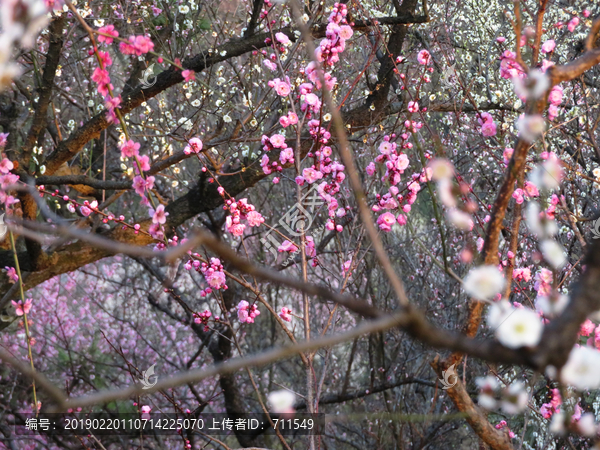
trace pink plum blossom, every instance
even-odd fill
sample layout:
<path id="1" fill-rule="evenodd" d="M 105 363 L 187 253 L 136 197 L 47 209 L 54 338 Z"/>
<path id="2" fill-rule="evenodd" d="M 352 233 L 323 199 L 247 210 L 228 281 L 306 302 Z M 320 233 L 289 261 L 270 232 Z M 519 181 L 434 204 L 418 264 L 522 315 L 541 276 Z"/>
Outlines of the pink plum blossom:
<path id="1" fill-rule="evenodd" d="M 425 65 L 429 64 L 431 56 L 429 52 L 426 50 L 422 50 L 418 53 L 417 58 L 418 62 L 422 65 Z"/>
<path id="2" fill-rule="evenodd" d="M 377 222 L 378 225 L 381 230 L 387 232 L 391 231 L 391 227 L 396 223 L 396 218 L 393 214 L 389 212 L 384 213 L 378 217 Z"/>
<path id="3" fill-rule="evenodd" d="M 127 158 L 136 156 L 139 154 L 140 144 L 131 140 L 130 140 L 123 142 L 120 146 L 121 154 L 123 158 L 127 157 Z"/>
<path id="4" fill-rule="evenodd" d="M 556 44 L 554 40 L 550 39 L 545 42 L 544 43 L 542 46 L 542 51 L 545 53 L 549 53 L 553 52 L 556 46 Z"/>
<path id="5" fill-rule="evenodd" d="M 287 322 L 291 322 L 292 318 L 291 314 L 292 312 L 292 310 L 291 309 L 286 307 L 282 307 L 280 312 L 279 315 L 281 319 Z"/>
<path id="6" fill-rule="evenodd" d="M 150 215 L 152 215 L 152 222 L 155 224 L 160 224 L 162 225 L 166 223 L 167 217 L 170 214 L 167 212 L 165 212 L 165 205 L 161 204 L 155 209 L 157 210 L 150 210 Z"/>
<path id="7" fill-rule="evenodd" d="M 106 34 L 111 36 L 98 35 L 97 39 L 99 43 L 103 43 L 110 44 L 113 42 L 113 38 L 119 36 L 119 34 L 117 30 L 116 32 L 114 25 L 110 24 L 112 25 L 107 25 L 98 29 L 98 32 Z"/>
<path id="8" fill-rule="evenodd" d="M 17 316 L 22 316 L 29 313 L 32 307 L 32 301 L 34 301 L 30 298 L 26 300 L 24 304 L 20 299 L 18 302 L 12 301 L 11 302 L 15 309 L 15 312 Z"/>
<path id="9" fill-rule="evenodd" d="M 196 137 L 189 139 L 188 145 L 184 148 L 184 152 L 186 155 L 193 154 L 191 153 L 199 154 L 203 148 L 203 143 L 201 139 Z"/>

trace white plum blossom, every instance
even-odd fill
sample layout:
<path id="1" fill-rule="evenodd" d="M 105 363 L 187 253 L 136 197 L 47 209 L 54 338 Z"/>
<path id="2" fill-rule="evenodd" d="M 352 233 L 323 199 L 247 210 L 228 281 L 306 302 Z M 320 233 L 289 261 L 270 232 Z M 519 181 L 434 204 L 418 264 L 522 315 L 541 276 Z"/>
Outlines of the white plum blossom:
<path id="1" fill-rule="evenodd" d="M 511 348 L 517 348 L 523 346 L 532 346 L 538 343 L 543 330 L 543 324 L 537 313 L 530 309 L 526 308 L 516 308 L 510 304 L 506 299 L 492 304 L 488 313 L 487 322 L 490 328 L 494 330 L 497 338 L 504 345 Z"/>
<path id="2" fill-rule="evenodd" d="M 18 1 L 6 1 L 0 2 L 0 8 L 1 26 L 3 33 L 9 36 L 15 41 L 20 41 L 21 47 L 29 49 L 33 46 L 39 33 L 49 22 L 48 13 L 44 0 L 22 0 Z"/>
<path id="3" fill-rule="evenodd" d="M 565 413 L 561 411 L 556 413 L 552 417 L 552 419 L 550 424 L 549 431 L 554 434 L 560 435 L 564 434 L 565 430 Z"/>
<path id="4" fill-rule="evenodd" d="M 541 211 L 538 202 L 529 202 L 529 203 L 525 212 L 525 220 L 530 231 L 540 238 L 545 238 L 554 236 L 558 231 L 558 227 L 555 221 L 546 217 L 542 218 L 540 217 Z"/>
<path id="5" fill-rule="evenodd" d="M 471 269 L 463 281 L 463 287 L 468 294 L 475 299 L 484 301 L 493 299 L 504 287 L 505 283 L 505 280 L 501 272 L 494 266 L 488 265 L 484 266 L 481 266 Z"/>
<path id="6" fill-rule="evenodd" d="M 594 437 L 598 430 L 597 426 L 595 422 L 595 417 L 593 413 L 584 413 L 581 417 L 577 424 L 578 431 L 583 435 L 587 437 Z"/>
<path id="7" fill-rule="evenodd" d="M 528 399 L 528 395 L 525 389 L 525 385 L 521 382 L 513 382 L 507 389 L 503 391 L 501 406 L 502 410 L 507 414 L 511 414 L 512 415 L 521 413 L 527 407 Z"/>
<path id="8" fill-rule="evenodd" d="M 452 178 L 454 174 L 454 168 L 451 162 L 444 158 L 436 158 L 430 162 L 428 166 L 431 170 L 431 178 L 435 181 L 443 180 L 447 180 Z"/>
<path id="9" fill-rule="evenodd" d="M 470 215 L 456 208 L 451 208 L 447 213 L 447 217 L 450 223 L 452 223 L 457 229 L 465 231 L 470 231 L 474 228 L 474 223 Z"/>
<path id="10" fill-rule="evenodd" d="M 294 411 L 295 394 L 287 390 L 277 390 L 279 391 L 274 391 L 268 394 L 267 399 L 273 413 L 283 414 L 288 413 L 293 413 Z"/>
<path id="11" fill-rule="evenodd" d="M 439 197 L 443 204 L 449 208 L 453 208 L 457 206 L 456 199 L 452 192 L 452 183 L 450 179 L 443 178 L 439 180 L 437 184 Z"/>
<path id="12" fill-rule="evenodd" d="M 537 310 L 546 316 L 552 316 L 561 314 L 569 302 L 569 297 L 561 294 L 557 294 L 555 298 L 544 296 L 537 297 L 535 301 L 535 305 Z"/>
<path id="13" fill-rule="evenodd" d="M 500 343 L 509 348 L 518 348 L 524 346 L 534 346 L 538 344 L 541 338 L 543 330 L 543 324 L 541 319 L 536 312 L 528 308 L 517 308 L 511 307 L 511 310 L 506 311 L 495 331 L 495 335 Z"/>
<path id="14" fill-rule="evenodd" d="M 567 258 L 564 249 L 560 244 L 555 241 L 551 239 L 544 239 L 540 244 L 540 249 L 546 261 L 555 269 L 560 269 L 566 264 Z"/>
<path id="15" fill-rule="evenodd" d="M 504 319 L 506 315 L 512 311 L 513 307 L 506 299 L 493 303 L 489 309 L 487 319 L 488 326 L 492 329 L 496 329 L 501 324 Z"/>
<path id="16" fill-rule="evenodd" d="M 572 349 L 567 362 L 563 367 L 561 373 L 561 381 L 574 387 L 579 390 L 594 389 L 600 388 L 600 351 L 587 346 L 577 346 Z"/>
<path id="17" fill-rule="evenodd" d="M 517 128 L 519 132 L 519 137 L 530 143 L 534 142 L 545 130 L 545 122 L 544 118 L 540 115 L 525 115 L 518 119 Z"/>
<path id="18" fill-rule="evenodd" d="M 515 92 L 521 99 L 537 99 L 543 96 L 550 87 L 550 81 L 547 75 L 538 69 L 534 69 L 530 71 L 528 78 L 524 79 L 518 76 L 513 77 L 512 79 L 514 86 Z"/>
<path id="19" fill-rule="evenodd" d="M 21 75 L 22 71 L 21 67 L 17 63 L 7 62 L 6 63 L 0 62 L 0 92 L 6 88 L 11 84 L 13 79 Z M 0 48 L 0 52 L 1 54 L 4 50 Z"/>
<path id="20" fill-rule="evenodd" d="M 489 375 L 484 378 L 477 378 L 476 383 L 480 390 L 478 401 L 479 405 L 484 408 L 488 410 L 494 410 L 497 406 L 497 402 L 495 398 L 495 391 L 500 387 L 499 383 L 495 376 Z"/>
<path id="21" fill-rule="evenodd" d="M 552 190 L 559 187 L 563 177 L 563 170 L 561 165 L 555 154 L 551 153 L 549 158 L 542 164 L 537 166 L 531 173 L 529 179 L 535 185 L 541 190 Z"/>

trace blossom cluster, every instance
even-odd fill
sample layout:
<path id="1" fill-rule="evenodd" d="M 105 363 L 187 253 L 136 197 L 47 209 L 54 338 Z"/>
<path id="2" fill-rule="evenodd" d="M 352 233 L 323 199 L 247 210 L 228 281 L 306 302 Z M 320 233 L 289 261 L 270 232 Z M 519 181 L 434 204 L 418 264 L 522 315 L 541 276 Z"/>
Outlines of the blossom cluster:
<path id="1" fill-rule="evenodd" d="M 241 222 L 245 220 L 250 227 L 258 227 L 264 222 L 264 218 L 262 216 L 255 208 L 252 204 L 247 203 L 247 199 L 244 198 L 237 201 L 230 199 L 225 199 L 223 209 L 229 211 L 231 215 L 228 215 L 225 222 L 226 230 L 234 236 L 242 236 L 247 225 Z M 225 198 L 225 191 L 223 187 L 219 187 L 218 190 L 219 194 Z"/>
<path id="2" fill-rule="evenodd" d="M 346 4 L 340 3 L 335 3 L 328 20 L 329 22 L 326 31 L 326 37 L 320 43 L 315 52 L 316 59 L 326 67 L 331 66 L 339 61 L 339 53 L 345 51 L 346 41 L 352 37 L 353 31 L 346 21 L 347 12 L 347 8 Z"/>
<path id="3" fill-rule="evenodd" d="M 6 188 L 11 185 L 16 184 L 20 178 L 19 176 L 11 172 L 14 168 L 14 163 L 5 157 L 0 160 L 0 203 L 4 204 L 6 208 L 6 212 L 11 215 L 12 211 L 12 206 L 20 201 L 17 198 L 7 192 Z M 0 133 L 0 150 L 3 150 L 6 144 L 9 133 Z"/>
<path id="4" fill-rule="evenodd" d="M 473 230 L 474 224 L 471 214 L 477 210 L 477 205 L 470 199 L 462 200 L 473 189 L 462 178 L 455 174 L 454 168 L 451 162 L 444 158 L 436 158 L 431 161 L 427 168 L 427 175 L 437 183 L 439 198 L 447 209 L 446 217 L 452 225 L 461 230 L 468 231 Z M 459 182 L 458 186 L 455 186 L 452 180 L 455 175 Z"/>
<path id="5" fill-rule="evenodd" d="M 203 296 L 211 293 L 213 289 L 217 290 L 222 289 L 227 289 L 226 278 L 220 259 L 214 257 L 210 259 L 210 264 L 203 262 L 200 264 L 195 264 L 200 262 L 196 260 L 191 264 L 203 274 L 205 279 L 209 286 L 210 287 L 206 289 L 200 294 Z"/>
<path id="6" fill-rule="evenodd" d="M 198 324 L 203 324 L 204 326 L 204 330 L 205 332 L 209 330 L 208 324 L 209 320 L 212 315 L 212 314 L 209 310 L 205 310 L 204 312 L 196 314 L 195 312 L 194 317 L 194 322 Z M 215 320 L 219 319 L 215 317 Z"/>
<path id="7" fill-rule="evenodd" d="M 405 125 L 406 131 L 399 136 L 400 144 L 394 141 L 398 138 L 395 134 L 385 136 L 378 149 L 380 154 L 366 166 L 366 171 L 369 176 L 374 176 L 377 171 L 377 165 L 383 165 L 386 171 L 380 181 L 389 182 L 390 186 L 386 194 L 376 194 L 376 202 L 371 208 L 375 213 L 384 210 L 396 211 L 393 213 L 388 211 L 381 214 L 376 221 L 382 231 L 389 232 L 395 223 L 406 225 L 406 218 L 405 214 L 411 211 L 412 205 L 417 199 L 417 194 L 421 189 L 421 183 L 426 182 L 425 172 L 413 174 L 406 183 L 406 188 L 402 191 L 396 186 L 402 181 L 402 176 L 410 163 L 408 156 L 402 151 L 414 147 L 409 141 L 410 134 L 415 132 L 422 127 L 422 123 L 406 120 Z"/>
<path id="8" fill-rule="evenodd" d="M 39 33 L 48 24 L 48 8 L 45 0 L 14 0 L 0 2 L 0 27 L 2 34 L 0 41 L 0 92 L 9 86 L 13 78 L 19 76 L 23 71 L 21 67 L 11 59 L 12 51 L 18 48 L 27 49 L 32 48 Z"/>
<path id="9" fill-rule="evenodd" d="M 237 315 L 240 322 L 245 323 L 254 323 L 254 320 L 260 313 L 256 304 L 251 305 L 245 300 L 241 300 L 237 306 Z"/>

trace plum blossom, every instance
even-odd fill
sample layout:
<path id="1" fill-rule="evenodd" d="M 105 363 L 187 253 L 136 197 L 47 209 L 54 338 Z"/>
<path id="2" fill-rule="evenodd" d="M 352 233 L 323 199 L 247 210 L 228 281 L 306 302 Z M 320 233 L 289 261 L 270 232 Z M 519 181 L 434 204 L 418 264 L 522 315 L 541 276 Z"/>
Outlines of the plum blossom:
<path id="1" fill-rule="evenodd" d="M 132 140 L 128 140 L 121 143 L 120 148 L 122 157 L 127 158 L 136 156 L 139 154 L 140 144 Z"/>
<path id="2" fill-rule="evenodd" d="M 569 31 L 569 32 L 573 32 L 580 22 L 580 19 L 577 17 L 573 17 L 568 23 L 567 27 Z"/>
<path id="3" fill-rule="evenodd" d="M 427 65 L 431 62 L 431 57 L 430 53 L 426 50 L 422 50 L 418 53 L 417 58 L 419 64 L 423 65 Z"/>
<path id="4" fill-rule="evenodd" d="M 307 183 L 310 184 L 314 183 L 314 182 L 323 178 L 323 173 L 314 169 L 315 168 L 305 168 L 304 170 L 303 168 L 302 176 Z"/>
<path id="5" fill-rule="evenodd" d="M 532 143 L 544 132 L 545 128 L 545 123 L 544 118 L 540 115 L 523 115 L 517 122 L 517 128 L 519 132 L 519 137 L 523 138 L 526 142 Z"/>
<path id="6" fill-rule="evenodd" d="M 15 308 L 15 312 L 17 316 L 21 316 L 25 315 L 29 313 L 32 307 L 32 301 L 34 301 L 30 298 L 26 300 L 24 304 L 22 300 L 17 301 L 19 302 L 11 301 L 11 302 L 14 308 Z"/>
<path id="7" fill-rule="evenodd" d="M 532 232 L 537 236 L 541 238 L 549 237 L 553 236 L 557 233 L 558 229 L 556 222 L 549 216 L 547 212 L 541 212 L 538 202 L 533 201 L 529 203 L 525 212 L 525 217 L 528 228 Z"/>
<path id="8" fill-rule="evenodd" d="M 517 188 L 513 193 L 512 197 L 515 199 L 517 204 L 522 204 L 524 201 L 524 192 L 521 188 Z"/>
<path id="9" fill-rule="evenodd" d="M 199 267 L 201 272 L 204 276 L 211 289 L 227 289 L 225 272 L 224 274 L 223 270 L 223 266 L 219 258 L 211 258 L 209 264 L 203 262 Z"/>
<path id="10" fill-rule="evenodd" d="M 89 216 L 92 212 L 94 209 L 95 211 L 98 206 L 98 202 L 95 200 L 90 203 L 87 201 L 84 202 L 84 207 L 83 205 L 80 209 L 81 214 L 85 216 L 85 217 Z"/>
<path id="11" fill-rule="evenodd" d="M 189 139 L 188 145 L 184 148 L 184 152 L 187 156 L 193 153 L 198 154 L 202 151 L 203 147 L 203 143 L 201 139 L 196 137 Z"/>
<path id="12" fill-rule="evenodd" d="M 194 322 L 198 324 L 203 324 L 205 325 L 204 330 L 206 332 L 209 330 L 208 323 L 209 320 L 212 315 L 212 314 L 209 310 L 205 310 L 204 312 L 198 314 L 194 312 Z"/>
<path id="13" fill-rule="evenodd" d="M 285 138 L 283 135 L 279 134 L 275 134 L 269 138 L 269 141 L 271 145 L 275 148 L 285 148 L 286 146 Z"/>
<path id="14" fill-rule="evenodd" d="M 387 232 L 391 231 L 391 227 L 396 223 L 396 218 L 393 214 L 389 212 L 385 212 L 378 217 L 377 222 L 378 225 L 381 230 Z"/>
<path id="15" fill-rule="evenodd" d="M 480 406 L 491 411 L 497 407 L 496 395 L 496 391 L 500 386 L 498 380 L 493 376 L 490 375 L 486 377 L 478 377 L 475 381 L 480 390 L 478 398 L 478 402 Z"/>
<path id="16" fill-rule="evenodd" d="M 540 412 L 545 419 L 548 419 L 552 417 L 552 415 L 560 411 L 560 405 L 562 404 L 562 400 L 559 389 L 551 389 L 551 399 L 549 403 L 544 403 L 540 409 Z"/>
<path id="17" fill-rule="evenodd" d="M 241 222 L 245 219 L 250 227 L 259 226 L 264 222 L 264 219 L 260 213 L 256 211 L 254 206 L 247 203 L 247 199 L 245 198 L 236 201 L 229 199 L 225 199 L 225 208 L 230 211 L 231 215 L 227 216 L 225 225 L 227 232 L 228 232 L 235 236 L 242 236 L 246 226 L 246 225 Z M 219 186 L 218 191 L 221 196 L 225 198 L 225 190 Z"/>
<path id="18" fill-rule="evenodd" d="M 540 98 L 550 87 L 550 78 L 540 70 L 536 69 L 530 70 L 530 72 L 528 77 L 524 79 L 518 76 L 512 78 L 514 86 L 515 92 L 522 100 Z"/>
<path id="19" fill-rule="evenodd" d="M 154 47 L 153 43 L 149 37 L 140 35 L 141 36 L 130 36 L 127 42 L 120 42 L 119 49 L 123 54 L 128 55 L 135 55 L 140 56 L 143 54 L 153 51 Z"/>
<path id="20" fill-rule="evenodd" d="M 474 228 L 474 223 L 471 217 L 468 213 L 462 211 L 456 208 L 452 208 L 448 210 L 446 215 L 449 222 L 453 224 L 456 228 L 465 231 L 470 231 Z"/>
<path id="21" fill-rule="evenodd" d="M 501 409 L 507 414 L 514 415 L 520 413 L 526 409 L 528 401 L 528 395 L 523 382 L 514 382 L 507 388 L 502 390 Z"/>
<path id="22" fill-rule="evenodd" d="M 185 69 L 187 70 L 183 70 L 181 74 L 186 82 L 190 82 L 195 80 L 195 73 L 193 70 Z"/>
<path id="23" fill-rule="evenodd" d="M 113 38 L 120 36 L 119 35 L 118 31 L 116 31 L 114 25 L 110 24 L 105 26 L 98 29 L 98 32 L 101 33 L 109 35 L 110 36 L 105 36 L 101 34 L 97 36 L 97 41 L 100 43 L 112 44 L 113 40 Z"/>
<path id="24" fill-rule="evenodd" d="M 497 131 L 497 128 L 492 115 L 486 112 L 479 113 L 478 121 L 481 126 L 481 131 L 484 136 L 488 137 L 496 135 Z"/>
<path id="25" fill-rule="evenodd" d="M 154 185 L 155 177 L 151 176 L 148 177 L 144 180 L 141 176 L 137 175 L 139 176 L 134 177 L 133 181 L 132 186 L 137 194 L 144 197 L 145 190 L 150 191 Z"/>
<path id="26" fill-rule="evenodd" d="M 157 210 L 150 210 L 150 215 L 152 215 L 152 222 L 155 224 L 161 224 L 161 225 L 165 224 L 167 219 L 166 219 L 169 214 L 168 212 L 165 212 L 165 205 L 161 204 L 155 209 Z"/>
<path id="27" fill-rule="evenodd" d="M 563 177 L 563 169 L 556 154 L 550 153 L 545 162 L 535 168 L 530 174 L 529 179 L 538 189 L 545 190 L 552 190 L 559 187 Z"/>
<path id="28" fill-rule="evenodd" d="M 516 61 L 516 54 L 511 51 L 507 50 L 501 55 L 500 72 L 501 77 L 507 79 L 511 79 L 517 76 L 520 77 L 525 77 L 526 75 L 523 71 L 521 67 Z"/>
<path id="29" fill-rule="evenodd" d="M 553 52 L 556 46 L 556 44 L 554 40 L 550 39 L 550 40 L 545 41 L 541 48 L 543 53 L 549 53 Z"/>
<path id="30" fill-rule="evenodd" d="M 7 277 L 9 278 L 9 282 L 12 284 L 16 283 L 19 279 L 19 278 L 14 267 L 5 267 Z"/>
<path id="31" fill-rule="evenodd" d="M 141 417 L 143 420 L 147 420 L 150 419 L 150 413 L 152 409 L 150 406 L 146 405 L 145 405 L 140 408 L 141 414 L 142 412 Z"/>
<path id="32" fill-rule="evenodd" d="M 280 252 L 288 252 L 293 253 L 297 251 L 298 251 L 298 247 L 292 242 L 288 240 L 285 240 L 278 248 L 279 253 Z"/>
<path id="33" fill-rule="evenodd" d="M 546 316 L 550 317 L 561 314 L 569 303 L 569 297 L 565 295 L 561 294 L 556 294 L 556 296 L 538 296 L 535 301 L 535 305 L 537 310 Z"/>
<path id="34" fill-rule="evenodd" d="M 0 172 L 4 174 L 8 174 L 14 167 L 13 163 L 8 159 L 7 158 L 3 158 L 0 162 Z"/>
<path id="35" fill-rule="evenodd" d="M 505 280 L 500 271 L 494 266 L 486 265 L 471 269 L 463 281 L 463 289 L 473 298 L 484 301 L 493 299 L 504 287 Z"/>
<path id="36" fill-rule="evenodd" d="M 513 277 L 516 281 L 520 281 L 529 282 L 531 279 L 531 270 L 528 268 L 515 268 L 513 271 Z"/>
<path id="37" fill-rule="evenodd" d="M 572 349 L 566 364 L 563 367 L 561 371 L 561 381 L 574 387 L 579 390 L 594 389 L 600 388 L 600 376 L 597 375 L 600 373 L 600 351 L 584 346 L 577 346 Z"/>
<path id="38" fill-rule="evenodd" d="M 265 220 L 261 214 L 259 212 L 255 211 L 251 211 L 247 213 L 247 215 L 246 220 L 247 218 L 248 224 L 252 227 L 257 227 L 261 225 L 264 221 Z"/>
<path id="39" fill-rule="evenodd" d="M 275 39 L 280 43 L 283 45 L 287 45 L 290 44 L 290 40 L 288 36 L 286 34 L 279 32 L 275 34 Z"/>
<path id="40" fill-rule="evenodd" d="M 512 306 L 503 310 L 500 315 L 495 317 L 491 320 L 496 326 L 495 334 L 499 342 L 510 348 L 517 348 L 523 346 L 534 346 L 538 344 L 543 331 L 543 324 L 540 318 L 536 312 L 528 308 L 516 308 Z M 495 311 L 489 314 L 497 314 Z M 496 305 L 495 303 L 492 308 Z"/>
<path id="41" fill-rule="evenodd" d="M 282 97 L 285 97 L 289 95 L 291 91 L 290 85 L 285 81 L 281 80 L 278 78 L 275 79 L 270 81 L 269 80 L 268 85 L 273 88 L 274 88 L 278 95 Z"/>
<path id="42" fill-rule="evenodd" d="M 292 318 L 291 314 L 292 312 L 292 310 L 291 309 L 286 307 L 282 307 L 280 312 L 279 315 L 281 319 L 287 322 L 291 322 Z"/>
<path id="43" fill-rule="evenodd" d="M 587 319 L 581 325 L 579 334 L 582 336 L 588 336 L 593 332 L 596 327 L 596 326 L 591 320 Z"/>
<path id="44" fill-rule="evenodd" d="M 409 112 L 413 113 L 417 113 L 419 110 L 419 106 L 418 102 L 414 101 L 409 101 L 408 104 L 407 108 Z"/>
<path id="45" fill-rule="evenodd" d="M 247 225 L 240 223 L 240 217 L 227 216 L 226 219 L 226 225 L 225 223 L 226 231 L 235 236 L 242 236 Z"/>
<path id="46" fill-rule="evenodd" d="M 516 436 L 514 432 L 510 430 L 506 421 L 504 420 L 502 420 L 496 425 L 495 426 L 496 429 L 506 429 L 508 432 L 509 437 L 512 439 Z"/>
<path id="47" fill-rule="evenodd" d="M 294 412 L 295 395 L 293 392 L 286 390 L 277 390 L 279 391 L 274 391 L 268 394 L 267 399 L 268 403 L 271 407 L 271 411 L 276 414 L 289 414 Z"/>
<path id="48" fill-rule="evenodd" d="M 260 314 L 260 312 L 255 304 L 251 305 L 245 300 L 241 300 L 237 306 L 237 311 L 238 319 L 243 323 L 254 323 L 254 319 Z"/>
<path id="49" fill-rule="evenodd" d="M 431 179 L 435 181 L 443 180 L 450 180 L 454 175 L 454 167 L 452 163 L 448 160 L 444 158 L 436 158 L 429 163 L 428 167 L 431 168 Z"/>
<path id="50" fill-rule="evenodd" d="M 540 249 L 545 260 L 555 269 L 561 269 L 567 262 L 567 258 L 563 247 L 553 239 L 544 239 L 540 244 Z"/>

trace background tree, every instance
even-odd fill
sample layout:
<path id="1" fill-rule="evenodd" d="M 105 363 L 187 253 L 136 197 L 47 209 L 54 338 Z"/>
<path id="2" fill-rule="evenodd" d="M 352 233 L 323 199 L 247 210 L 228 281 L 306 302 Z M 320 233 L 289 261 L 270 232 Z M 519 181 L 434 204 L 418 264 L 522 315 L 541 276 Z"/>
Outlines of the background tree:
<path id="1" fill-rule="evenodd" d="M 8 230 L 0 251 L 0 360 L 0 448 L 8 448 L 360 448 L 593 448 L 598 442 L 600 371 L 600 214 L 597 201 L 600 165 L 597 65 L 600 61 L 598 6 L 591 2 L 539 0 L 513 1 L 269 2 L 145 2 L 6 0 L 0 6 L 0 174 L 0 197 Z M 322 436 L 280 436 L 264 433 L 211 436 L 186 431 L 176 436 L 21 436 L 13 428 L 36 412 L 176 413 L 180 418 L 222 412 L 235 419 L 246 413 L 293 411 L 327 414 Z"/>

